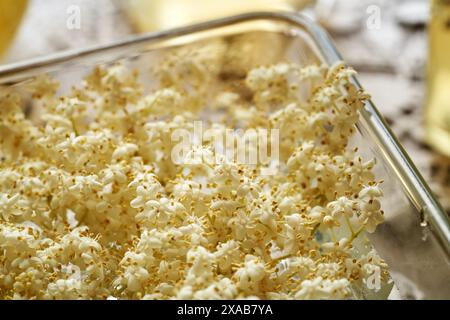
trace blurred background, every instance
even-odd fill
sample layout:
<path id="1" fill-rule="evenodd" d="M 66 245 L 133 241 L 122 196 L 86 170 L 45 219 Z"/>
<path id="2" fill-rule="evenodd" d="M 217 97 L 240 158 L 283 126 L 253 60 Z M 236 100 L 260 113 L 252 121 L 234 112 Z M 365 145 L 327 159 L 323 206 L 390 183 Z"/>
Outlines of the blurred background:
<path id="1" fill-rule="evenodd" d="M 68 49 L 107 43 L 124 38 L 131 34 L 164 29 L 249 11 L 278 10 L 303 11 L 327 29 L 344 58 L 359 72 L 359 78 L 415 163 L 447 211 L 450 212 L 450 113 L 450 74 L 450 1 L 446 0 L 229 0 L 98 0 L 0 0 L 0 64 L 11 63 Z"/>

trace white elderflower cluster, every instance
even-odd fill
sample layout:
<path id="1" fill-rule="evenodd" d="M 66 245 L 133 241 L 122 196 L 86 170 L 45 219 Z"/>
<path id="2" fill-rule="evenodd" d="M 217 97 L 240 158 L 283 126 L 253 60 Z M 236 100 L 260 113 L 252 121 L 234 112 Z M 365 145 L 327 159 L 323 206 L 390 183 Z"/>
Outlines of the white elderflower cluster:
<path id="1" fill-rule="evenodd" d="M 364 233 L 374 231 L 383 220 L 381 181 L 377 181 L 372 172 L 374 159 L 365 159 L 347 145 L 367 95 L 355 89 L 350 81 L 353 71 L 340 63 L 330 68 L 322 66 L 303 67 L 288 63 L 254 68 L 248 72 L 244 82 L 246 96 L 231 87 L 207 91 L 218 75 L 220 47 L 216 50 L 206 47 L 188 59 L 177 56 L 160 65 L 161 89 L 145 94 L 136 74 L 119 64 L 106 69 L 96 68 L 81 84 L 64 97 L 56 97 L 57 84 L 47 77 L 41 77 L 28 87 L 41 111 L 31 117 L 23 112 L 19 97 L 11 91 L 0 90 L 0 299 L 326 299 L 359 298 L 355 294 L 376 272 L 383 286 L 389 280 L 387 266 L 366 241 Z M 178 129 L 192 130 L 196 120 L 203 120 L 206 126 L 224 132 L 231 127 L 280 129 L 280 159 L 271 176 L 262 175 L 262 164 L 248 165 L 227 159 L 216 163 L 205 160 L 216 152 L 207 140 L 191 151 L 203 155 L 188 164 L 174 163 L 170 156 L 175 144 L 171 134 Z M 204 120 L 213 111 L 222 115 Z"/>

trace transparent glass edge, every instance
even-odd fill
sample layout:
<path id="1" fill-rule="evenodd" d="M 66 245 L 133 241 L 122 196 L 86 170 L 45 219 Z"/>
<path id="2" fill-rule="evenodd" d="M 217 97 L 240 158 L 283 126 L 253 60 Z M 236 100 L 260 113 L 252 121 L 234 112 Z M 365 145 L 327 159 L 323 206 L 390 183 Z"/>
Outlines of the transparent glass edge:
<path id="1" fill-rule="evenodd" d="M 389 161 L 392 165 L 397 175 L 406 189 L 407 194 L 416 208 L 430 225 L 433 233 L 442 247 L 448 258 L 450 258 L 450 218 L 435 198 L 427 184 L 417 169 L 407 153 L 401 145 L 395 135 L 386 123 L 383 117 L 370 99 L 366 104 L 364 109 L 360 113 L 364 119 L 366 124 L 375 136 Z M 317 43 L 327 63 L 331 65 L 343 59 L 324 30 L 306 17 L 301 17 L 291 16 L 289 19 L 299 20 L 308 30 Z M 357 88 L 363 88 L 355 75 L 353 81 Z"/>

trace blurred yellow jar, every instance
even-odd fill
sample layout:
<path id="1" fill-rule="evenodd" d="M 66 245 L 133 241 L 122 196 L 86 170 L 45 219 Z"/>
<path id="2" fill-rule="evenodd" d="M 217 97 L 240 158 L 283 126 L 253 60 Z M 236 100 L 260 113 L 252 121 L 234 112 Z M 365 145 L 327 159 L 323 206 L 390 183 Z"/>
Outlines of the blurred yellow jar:
<path id="1" fill-rule="evenodd" d="M 20 23 L 22 17 L 25 11 L 27 4 L 27 0 L 0 0 L 0 57 L 3 55 L 11 43 L 14 37 L 16 30 Z"/>
<path id="2" fill-rule="evenodd" d="M 429 143 L 435 148 L 446 155 L 450 156 L 450 0 L 432 0 L 431 19 L 429 30 L 429 44 L 428 81 L 427 104 L 425 112 L 426 128 L 426 136 Z"/>
<path id="3" fill-rule="evenodd" d="M 131 0 L 124 3 L 133 23 L 139 31 L 149 31 L 166 29 L 190 24 L 230 15 L 253 11 L 276 10 L 293 10 L 302 7 L 307 3 L 313 2 L 310 0 Z"/>

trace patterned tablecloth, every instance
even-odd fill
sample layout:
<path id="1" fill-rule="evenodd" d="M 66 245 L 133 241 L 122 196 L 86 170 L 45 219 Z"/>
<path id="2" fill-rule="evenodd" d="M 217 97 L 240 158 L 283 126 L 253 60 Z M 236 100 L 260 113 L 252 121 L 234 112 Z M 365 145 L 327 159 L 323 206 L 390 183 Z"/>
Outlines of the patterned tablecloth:
<path id="1" fill-rule="evenodd" d="M 330 32 L 344 58 L 358 71 L 361 82 L 372 96 L 375 103 L 385 117 L 445 208 L 450 212 L 450 161 L 429 148 L 424 141 L 423 136 L 422 114 L 424 103 L 425 86 L 424 77 L 427 54 L 427 39 L 426 26 L 428 22 L 428 0 L 320 0 L 314 14 Z M 6 63 L 65 49 L 107 42 L 124 37 L 133 32 L 123 12 L 121 0 L 96 0 L 95 2 L 86 0 L 30 0 L 30 6 L 16 40 L 6 59 Z M 81 29 L 70 30 L 65 26 L 73 4 L 81 9 Z"/>

